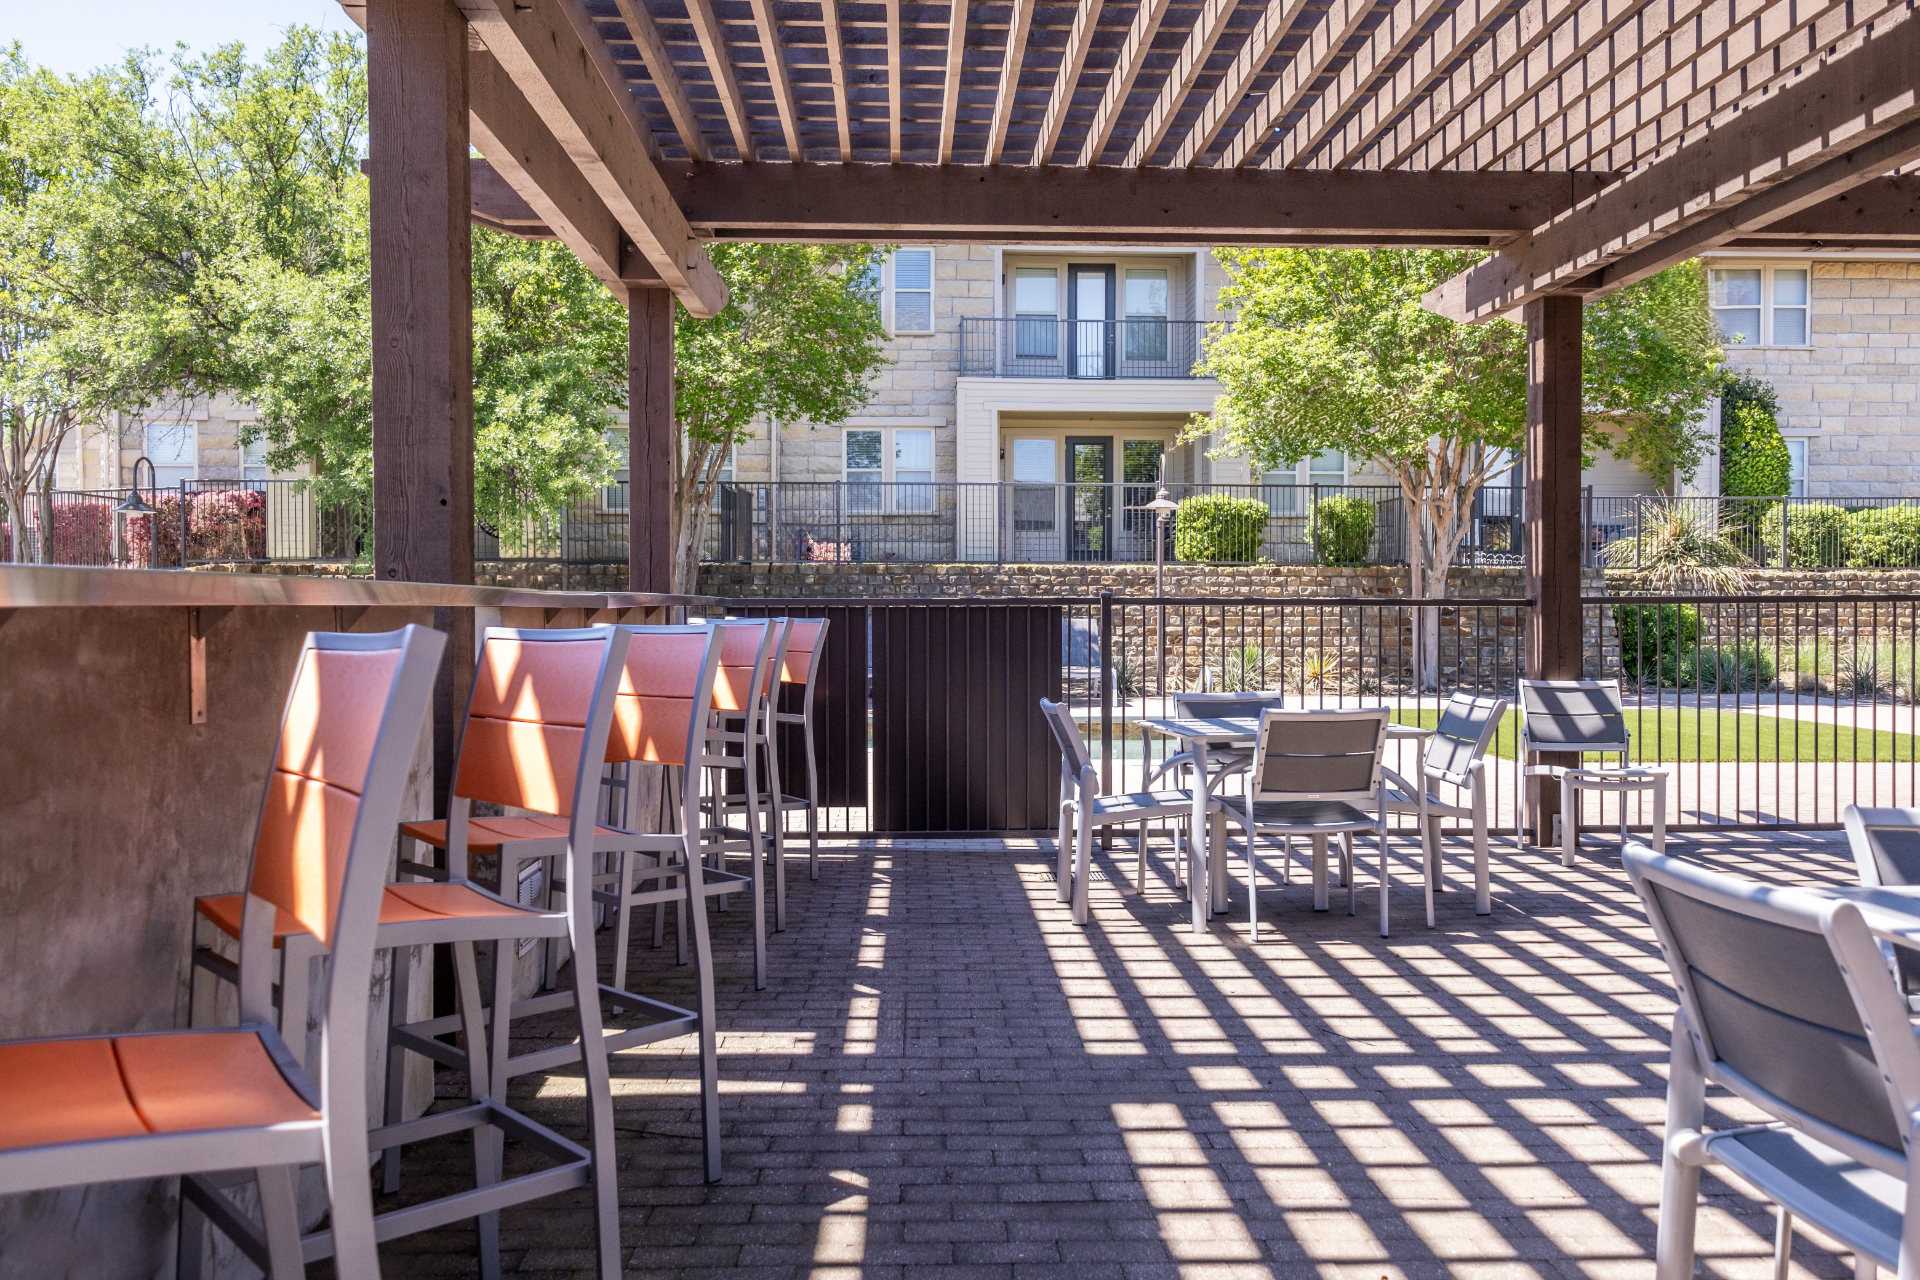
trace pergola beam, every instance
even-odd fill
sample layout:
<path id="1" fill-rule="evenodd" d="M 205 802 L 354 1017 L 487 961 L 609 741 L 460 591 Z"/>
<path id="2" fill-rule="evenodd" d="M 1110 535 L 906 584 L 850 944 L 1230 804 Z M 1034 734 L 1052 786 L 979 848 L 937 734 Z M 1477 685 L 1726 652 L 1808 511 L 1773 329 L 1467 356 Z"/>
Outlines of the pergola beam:
<path id="1" fill-rule="evenodd" d="M 1128 167 L 1144 166 L 1153 156 L 1206 65 L 1225 29 L 1226 20 L 1236 7 L 1235 0 L 1204 0 L 1197 19 L 1131 146 L 1123 164 Z"/>
<path id="2" fill-rule="evenodd" d="M 805 156 L 792 92 L 771 0 L 749 0 L 789 158 L 793 162 L 805 161 Z"/>
<path id="3" fill-rule="evenodd" d="M 1795 91 L 1770 94 L 1693 143 L 1631 175 L 1590 203 L 1546 225 L 1428 295 L 1428 306 L 1445 315 L 1478 323 L 1555 292 L 1606 293 L 1686 257 L 1810 207 L 1852 187 L 1871 181 L 1920 154 L 1920 94 L 1912 69 L 1920 64 L 1920 21 L 1908 20 L 1877 31 L 1852 52 L 1799 79 Z"/>
<path id="4" fill-rule="evenodd" d="M 752 131 L 752 126 L 729 54 L 724 31 L 708 0 L 685 0 L 688 16 L 712 76 L 715 88 L 741 160 L 751 162 L 757 158 Z"/>
<path id="5" fill-rule="evenodd" d="M 1141 0 L 1094 115 L 1077 163 L 1080 168 L 1096 167 L 1101 157 L 1142 66 L 1171 0 Z"/>
<path id="6" fill-rule="evenodd" d="M 968 12 L 968 0 L 951 0 L 949 19 L 945 75 L 942 93 L 941 123 L 938 147 L 938 161 L 942 166 L 951 163 L 964 61 L 966 27 Z"/>
<path id="7" fill-rule="evenodd" d="M 849 164 L 853 158 L 850 124 L 848 86 L 841 32 L 838 0 L 820 0 L 823 24 L 823 39 L 827 57 L 841 160 Z"/>
<path id="8" fill-rule="evenodd" d="M 1365 243 L 1374 237 L 1502 240 L 1527 232 L 1604 189 L 1615 176 L 1602 174 L 1337 172 L 1095 167 L 1087 170 L 970 166 L 689 165 L 666 163 L 659 170 L 691 227 L 714 238 L 839 241 L 855 231 L 882 239 L 999 240 L 1072 236 L 1094 244 L 1139 235 L 1189 244 L 1270 243 L 1297 237 L 1340 237 L 1342 243 Z"/>
<path id="9" fill-rule="evenodd" d="M 682 144 L 694 160 L 703 161 L 709 158 L 701 126 L 664 42 L 641 0 L 615 0 L 616 7 L 638 49 L 642 62 L 661 97 Z"/>
<path id="10" fill-rule="evenodd" d="M 1056 79 L 1032 163 L 1043 165 L 1051 163 L 1051 157 L 1058 144 L 1081 72 L 1104 6 L 1104 0 L 1081 0 Z M 964 0 L 955 0 L 956 9 L 964 6 Z"/>
<path id="11" fill-rule="evenodd" d="M 1033 4 L 1017 0 L 1010 5 L 1011 12 L 1002 72 L 992 117 L 985 159 L 987 165 L 999 164 L 1006 143 L 1033 16 Z M 897 61 L 894 75 L 898 77 Z"/>
<path id="12" fill-rule="evenodd" d="M 588 22 L 578 0 L 460 0 L 461 8 L 507 75 L 565 154 L 655 270 L 693 316 L 711 316 L 726 304 L 727 289 L 676 207 L 642 141 L 644 125 L 631 98 L 614 95 L 593 50 L 585 44 L 579 24 Z M 595 42 L 600 57 L 606 57 L 605 45 Z"/>

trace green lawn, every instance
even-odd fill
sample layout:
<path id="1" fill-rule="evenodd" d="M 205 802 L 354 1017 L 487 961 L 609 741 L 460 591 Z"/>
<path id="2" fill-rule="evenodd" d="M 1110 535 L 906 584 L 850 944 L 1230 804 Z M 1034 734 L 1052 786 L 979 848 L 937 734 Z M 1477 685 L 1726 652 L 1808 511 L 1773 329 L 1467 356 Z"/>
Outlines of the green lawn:
<path id="1" fill-rule="evenodd" d="M 1910 761 L 1917 759 L 1915 735 L 1882 730 L 1867 731 L 1740 711 L 1669 708 L 1628 709 L 1627 722 L 1639 760 L 1672 762 L 1719 761 L 1763 762 Z M 1494 749 L 1503 758 L 1512 759 L 1516 718 L 1507 716 Z M 1395 721 L 1432 727 L 1438 723 L 1438 710 L 1396 712 Z"/>

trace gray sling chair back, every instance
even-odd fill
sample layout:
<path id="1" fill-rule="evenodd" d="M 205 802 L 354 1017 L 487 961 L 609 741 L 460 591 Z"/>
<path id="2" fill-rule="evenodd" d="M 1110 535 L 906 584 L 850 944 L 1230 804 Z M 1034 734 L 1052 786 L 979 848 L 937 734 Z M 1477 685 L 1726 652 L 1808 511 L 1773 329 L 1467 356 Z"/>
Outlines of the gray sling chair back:
<path id="1" fill-rule="evenodd" d="M 0 1195 L 135 1178 L 182 1177 L 181 1255 L 197 1270 L 209 1217 L 273 1280 L 295 1280 L 306 1275 L 293 1177 L 298 1165 L 322 1164 L 331 1206 L 332 1253 L 342 1280 L 379 1277 L 375 1222 L 368 1179 L 367 1030 L 378 917 L 393 836 L 446 638 L 431 630 L 412 626 L 386 634 L 309 634 L 303 647 L 265 785 L 239 939 L 239 1027 L 0 1043 Z M 318 1085 L 297 1065 L 276 1029 L 271 999 L 273 934 L 278 915 L 314 936 L 330 964 L 322 987 Z M 204 1174 L 254 1169 L 263 1221 L 257 1226 Z"/>
<path id="2" fill-rule="evenodd" d="M 381 1151 L 461 1133 L 473 1134 L 476 1186 L 383 1214 L 376 1224 L 384 1240 L 469 1219 L 477 1220 L 481 1275 L 489 1280 L 499 1276 L 499 1209 L 585 1186 L 591 1188 L 600 1277 L 617 1280 L 621 1265 L 612 1104 L 595 940 L 596 811 L 616 698 L 630 639 L 618 626 L 528 631 L 489 627 L 481 639 L 444 827 L 448 864 L 438 878 L 389 885 L 388 898 L 409 910 L 388 910 L 377 937 L 382 948 L 450 944 L 455 970 L 456 1014 L 407 1025 L 403 995 L 397 985 L 387 1047 L 432 1058 L 467 1074 L 470 1106 L 379 1127 L 370 1140 Z M 573 1008 L 580 1043 L 555 1050 L 553 1061 L 582 1061 L 589 1147 L 584 1148 L 511 1109 L 504 1103 L 509 1075 L 532 1066 L 509 1062 L 515 944 L 541 939 L 564 939 L 574 956 L 572 990 L 550 1000 Z M 564 820 L 566 892 L 559 910 L 525 909 L 471 879 L 469 829 L 494 822 Z M 503 1178 L 503 1148 L 508 1134 L 553 1164 L 530 1173 Z M 488 1036 L 489 1009 L 481 1001 L 475 948 L 481 942 L 494 944 L 493 1036 Z M 496 804 L 546 819 L 473 818 L 474 803 Z M 328 1256 L 323 1234 L 306 1241 L 308 1260 Z M 427 824 L 411 823 L 401 829 L 424 840 Z M 458 1047 L 437 1039 L 450 1031 L 461 1035 Z"/>
<path id="3" fill-rule="evenodd" d="M 1652 821 L 1654 848 L 1664 850 L 1665 768 L 1627 765 L 1631 735 L 1626 725 L 1620 681 L 1611 680 L 1520 680 L 1519 690 L 1524 717 L 1515 758 L 1516 848 L 1524 847 L 1524 831 L 1528 817 L 1526 779 L 1532 777 L 1559 782 L 1562 794 L 1562 862 L 1572 867 L 1578 838 L 1578 795 L 1581 790 L 1624 792 L 1647 790 L 1653 792 Z M 1540 752 L 1618 756 L 1617 769 L 1526 763 L 1530 756 Z M 1622 846 L 1626 845 L 1627 814 L 1624 795 L 1621 802 Z"/>
<path id="4" fill-rule="evenodd" d="M 1379 926 L 1382 937 L 1389 934 L 1387 838 L 1383 758 L 1389 712 L 1388 707 L 1333 710 L 1267 709 L 1262 713 L 1253 761 L 1246 775 L 1244 795 L 1222 797 L 1222 811 L 1227 820 L 1242 827 L 1247 836 L 1250 932 L 1257 941 L 1257 853 L 1260 834 L 1312 837 L 1314 910 L 1327 910 L 1327 838 L 1371 831 L 1378 842 L 1380 857 Z M 1356 911 L 1354 877 L 1348 870 L 1349 914 Z"/>
<path id="5" fill-rule="evenodd" d="M 1865 808 L 1849 805 L 1843 813 L 1843 821 L 1861 884 L 1870 888 L 1883 888 L 1895 893 L 1913 895 L 1920 907 L 1920 810 L 1892 808 Z M 1891 951 L 1910 1008 L 1920 1013 L 1920 953 L 1904 948 L 1883 947 L 1883 951 Z"/>
<path id="6" fill-rule="evenodd" d="M 1776 1274 L 1784 1274 L 1794 1217 L 1812 1223 L 1856 1254 L 1856 1276 L 1871 1277 L 1879 1264 L 1911 1277 L 1920 1261 L 1920 1214 L 1913 1211 L 1908 1152 L 1920 1110 L 1920 1042 L 1879 946 L 1900 931 L 1920 931 L 1920 914 L 1901 910 L 1898 898 L 1865 899 L 1858 890 L 1812 891 L 1749 883 L 1631 843 L 1623 857 L 1671 971 L 1680 1005 L 1673 1024 L 1656 1260 L 1656 1280 L 1688 1280 L 1692 1273 L 1700 1170 L 1711 1163 L 1729 1168 L 1778 1206 Z M 1707 1130 L 1705 1087 L 1723 1087 L 1770 1118 L 1765 1123 Z M 1913 946 L 1920 936 L 1909 932 L 1900 945 Z"/>
<path id="7" fill-rule="evenodd" d="M 1466 817 L 1472 824 L 1477 914 L 1490 914 L 1489 828 L 1486 762 L 1508 704 L 1505 699 L 1476 697 L 1456 692 L 1443 708 L 1437 728 L 1427 740 L 1416 782 L 1388 770 L 1388 813 L 1415 814 L 1422 829 L 1427 863 L 1429 926 L 1434 923 L 1431 913 L 1433 889 L 1445 889 L 1441 852 L 1441 821 L 1448 817 Z M 1455 788 L 1452 801 L 1430 788 L 1435 782 Z"/>
<path id="8" fill-rule="evenodd" d="M 1167 790 L 1109 795 L 1101 795 L 1098 770 L 1093 764 L 1082 735 L 1067 706 L 1041 698 L 1039 706 L 1061 754 L 1061 801 L 1058 824 L 1056 885 L 1057 901 L 1071 902 L 1073 922 L 1084 927 L 1089 917 L 1089 879 L 1092 828 L 1132 822 L 1140 823 L 1136 891 L 1144 891 L 1147 821 L 1159 816 L 1191 817 L 1194 796 L 1187 790 Z M 1210 808 L 1218 809 L 1218 800 L 1210 802 Z"/>

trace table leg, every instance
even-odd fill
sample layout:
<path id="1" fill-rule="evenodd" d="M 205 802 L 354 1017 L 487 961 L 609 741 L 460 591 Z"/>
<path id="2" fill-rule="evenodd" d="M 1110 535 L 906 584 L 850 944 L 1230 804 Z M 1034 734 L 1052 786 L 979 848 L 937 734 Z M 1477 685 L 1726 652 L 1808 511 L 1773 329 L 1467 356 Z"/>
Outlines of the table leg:
<path id="1" fill-rule="evenodd" d="M 1312 867 L 1313 901 L 1315 911 L 1328 911 L 1328 837 L 1322 833 L 1315 833 L 1312 837 Z"/>
<path id="2" fill-rule="evenodd" d="M 1190 823 L 1189 854 L 1189 885 L 1193 914 L 1193 930 L 1196 935 L 1206 933 L 1209 906 L 1208 793 L 1206 785 L 1208 766 L 1205 743 L 1196 741 L 1192 746 L 1193 762 L 1193 807 Z"/>
<path id="3" fill-rule="evenodd" d="M 1224 814 L 1217 809 L 1211 813 L 1209 841 L 1210 860 L 1209 881 L 1212 891 L 1212 911 L 1225 914 L 1229 906 L 1229 891 L 1227 845 Z"/>

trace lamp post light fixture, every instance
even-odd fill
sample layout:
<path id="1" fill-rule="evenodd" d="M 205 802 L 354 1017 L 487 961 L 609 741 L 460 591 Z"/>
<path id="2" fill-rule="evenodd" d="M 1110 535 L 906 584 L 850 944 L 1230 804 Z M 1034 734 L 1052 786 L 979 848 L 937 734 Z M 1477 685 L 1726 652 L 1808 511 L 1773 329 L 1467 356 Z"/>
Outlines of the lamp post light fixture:
<path id="1" fill-rule="evenodd" d="M 1155 594 L 1159 601 L 1157 608 L 1157 667 L 1161 697 L 1166 696 L 1166 608 L 1164 602 L 1164 556 L 1167 521 L 1177 509 L 1177 505 L 1169 496 L 1164 480 L 1165 458 L 1164 453 L 1159 460 L 1159 476 L 1156 495 L 1152 501 L 1128 509 L 1153 512 L 1155 517 Z"/>
<path id="2" fill-rule="evenodd" d="M 133 517 L 157 515 L 157 509 L 142 499 L 140 492 L 140 469 L 143 464 L 147 469 L 149 488 L 157 492 L 157 476 L 151 460 L 142 455 L 136 462 L 133 469 L 133 482 L 127 497 L 112 509 L 114 537 L 113 559 L 117 566 L 128 560 L 125 544 L 126 521 Z M 150 533 L 150 551 L 154 539 Z"/>

